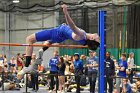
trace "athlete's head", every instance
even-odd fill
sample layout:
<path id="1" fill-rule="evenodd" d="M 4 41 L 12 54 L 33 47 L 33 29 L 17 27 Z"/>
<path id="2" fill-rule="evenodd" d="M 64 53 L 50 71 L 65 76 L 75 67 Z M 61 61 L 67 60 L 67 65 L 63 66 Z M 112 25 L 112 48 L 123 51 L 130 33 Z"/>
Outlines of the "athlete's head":
<path id="1" fill-rule="evenodd" d="M 99 35 L 95 33 L 96 34 L 93 34 L 87 33 L 87 37 L 86 46 L 87 44 L 90 50 L 95 50 L 99 47 L 100 43 L 99 44 L 100 40 Z"/>
<path id="2" fill-rule="evenodd" d="M 100 42 L 100 38 L 98 34 L 97 33 L 91 34 L 92 33 L 87 33 L 87 39 L 92 40 L 99 42 Z"/>
<path id="3" fill-rule="evenodd" d="M 100 43 L 94 40 L 91 40 L 87 39 L 86 44 L 87 46 L 88 44 L 88 48 L 91 50 L 95 50 L 99 47 Z"/>

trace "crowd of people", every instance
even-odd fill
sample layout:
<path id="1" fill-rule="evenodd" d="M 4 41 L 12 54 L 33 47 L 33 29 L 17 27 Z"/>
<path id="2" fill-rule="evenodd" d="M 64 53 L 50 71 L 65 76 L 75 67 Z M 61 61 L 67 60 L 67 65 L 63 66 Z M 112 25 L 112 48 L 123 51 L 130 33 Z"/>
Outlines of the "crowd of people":
<path id="1" fill-rule="evenodd" d="M 98 77 L 99 73 L 98 69 L 100 64 L 99 63 L 99 59 L 95 51 L 91 50 L 89 50 L 89 56 L 81 55 L 83 54 L 76 53 L 75 52 L 73 56 L 68 55 L 60 56 L 58 51 L 54 51 L 53 56 L 49 61 L 49 69 L 44 69 L 46 68 L 41 62 L 36 60 L 37 59 L 36 54 L 33 53 L 31 63 L 29 67 L 31 66 L 35 69 L 31 71 L 30 70 L 30 74 L 25 74 L 28 75 L 28 82 L 26 82 L 25 78 L 18 79 L 16 75 L 23 67 L 25 63 L 25 56 L 27 55 L 23 54 L 17 53 L 16 57 L 12 57 L 9 62 L 5 55 L 0 55 L 0 72 L 4 72 L 5 74 L 3 79 L 1 74 L 0 81 L 0 86 L 2 86 L 2 82 L 4 78 L 4 83 L 5 90 L 11 90 L 18 89 L 18 90 L 22 87 L 22 83 L 28 83 L 28 87 L 33 89 L 31 90 L 34 91 L 38 91 L 39 89 L 39 84 L 43 85 L 47 87 L 50 93 L 55 92 L 53 91 L 58 91 L 59 93 L 70 92 L 74 89 L 75 89 L 76 93 L 80 93 L 84 88 L 81 86 L 89 86 L 89 89 L 90 93 L 94 93 L 97 92 L 98 87 Z M 130 52 L 128 57 L 128 59 L 126 53 L 122 53 L 120 58 L 119 60 L 115 60 L 112 56 L 110 52 L 106 52 L 105 67 L 105 86 L 105 93 L 136 93 L 140 92 L 140 79 L 133 79 L 135 73 L 135 69 L 136 65 L 134 63 L 134 53 Z"/>

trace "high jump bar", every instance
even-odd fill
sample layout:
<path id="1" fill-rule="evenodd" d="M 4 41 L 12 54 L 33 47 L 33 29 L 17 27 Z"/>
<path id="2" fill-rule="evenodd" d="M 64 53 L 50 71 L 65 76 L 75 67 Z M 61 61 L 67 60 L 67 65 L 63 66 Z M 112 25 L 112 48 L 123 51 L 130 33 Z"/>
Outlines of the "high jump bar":
<path id="1" fill-rule="evenodd" d="M 40 47 L 58 47 L 62 48 L 60 47 L 67 48 L 88 48 L 88 46 L 78 45 L 69 45 L 55 44 L 50 45 L 38 44 L 26 44 L 12 43 L 0 43 L 0 46 L 27 46 Z"/>

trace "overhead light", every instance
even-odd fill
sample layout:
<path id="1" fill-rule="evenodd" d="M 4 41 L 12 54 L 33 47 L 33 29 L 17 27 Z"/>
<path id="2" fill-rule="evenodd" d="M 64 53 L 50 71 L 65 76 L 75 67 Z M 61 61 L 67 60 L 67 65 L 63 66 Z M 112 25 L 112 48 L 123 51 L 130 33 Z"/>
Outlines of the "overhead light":
<path id="1" fill-rule="evenodd" d="M 19 3 L 21 1 L 17 0 L 13 0 L 13 3 Z"/>

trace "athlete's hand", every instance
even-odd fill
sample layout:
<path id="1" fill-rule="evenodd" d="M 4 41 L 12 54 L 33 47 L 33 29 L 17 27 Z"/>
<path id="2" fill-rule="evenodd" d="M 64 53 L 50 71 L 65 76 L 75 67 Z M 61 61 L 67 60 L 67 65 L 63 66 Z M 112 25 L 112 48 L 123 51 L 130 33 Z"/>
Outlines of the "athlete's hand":
<path id="1" fill-rule="evenodd" d="M 62 6 L 61 4 L 61 8 L 62 8 L 65 15 L 67 12 L 67 6 L 68 5 L 64 4 Z"/>

